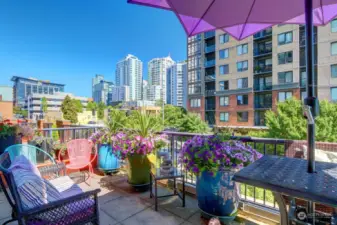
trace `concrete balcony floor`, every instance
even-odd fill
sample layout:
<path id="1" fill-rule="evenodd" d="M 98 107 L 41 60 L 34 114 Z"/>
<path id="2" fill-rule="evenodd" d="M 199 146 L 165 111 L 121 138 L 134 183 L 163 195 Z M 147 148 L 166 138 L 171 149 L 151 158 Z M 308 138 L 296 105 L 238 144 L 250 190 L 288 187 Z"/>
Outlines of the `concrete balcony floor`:
<path id="1" fill-rule="evenodd" d="M 125 175 L 119 174 L 120 175 L 103 176 L 93 175 L 90 186 L 84 182 L 78 183 L 83 190 L 90 190 L 100 188 L 101 192 L 99 193 L 100 215 L 100 224 L 103 225 L 207 225 L 209 221 L 202 219 L 198 208 L 197 200 L 192 196 L 186 195 L 186 208 L 181 207 L 181 201 L 177 196 L 159 199 L 159 205 L 157 213 L 154 209 L 154 199 L 149 198 L 149 191 L 141 193 L 134 191 L 127 182 Z M 0 225 L 10 218 L 11 209 L 3 193 L 0 193 Z M 246 224 L 250 225 L 257 224 L 266 224 L 261 221 L 253 221 L 248 218 L 242 218 L 239 212 L 239 218 L 230 224 L 236 225 L 241 224 Z M 170 188 L 158 186 L 158 194 L 160 195 L 169 194 Z M 17 224 L 15 221 L 9 224 Z"/>

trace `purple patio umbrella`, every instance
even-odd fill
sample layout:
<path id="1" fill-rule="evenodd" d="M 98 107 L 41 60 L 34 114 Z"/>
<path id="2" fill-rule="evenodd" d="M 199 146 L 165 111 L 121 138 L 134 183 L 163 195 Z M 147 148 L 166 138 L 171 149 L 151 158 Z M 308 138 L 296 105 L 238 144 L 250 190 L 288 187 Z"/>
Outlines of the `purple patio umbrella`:
<path id="1" fill-rule="evenodd" d="M 222 29 L 238 40 L 243 39 L 257 32 L 277 24 L 302 24 L 306 25 L 306 50 L 307 92 L 307 97 L 304 103 L 310 107 L 313 118 L 319 113 L 318 112 L 318 99 L 315 97 L 313 67 L 313 25 L 320 26 L 328 23 L 337 16 L 337 0 L 127 0 L 131 3 L 160 8 L 173 11 L 179 19 L 189 37 L 204 32 L 217 29 Z M 308 125 L 308 172 L 315 172 L 315 122 L 312 118 Z"/>

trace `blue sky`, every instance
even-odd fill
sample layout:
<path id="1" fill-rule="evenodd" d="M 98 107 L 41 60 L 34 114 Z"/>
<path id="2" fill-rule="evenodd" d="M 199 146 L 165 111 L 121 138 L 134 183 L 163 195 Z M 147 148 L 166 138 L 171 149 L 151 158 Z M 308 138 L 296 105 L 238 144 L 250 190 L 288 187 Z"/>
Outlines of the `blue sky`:
<path id="1" fill-rule="evenodd" d="M 91 78 L 96 74 L 104 74 L 107 80 L 115 80 L 115 63 L 129 53 L 135 55 L 144 62 L 144 77 L 147 78 L 147 63 L 151 58 L 168 56 L 169 52 L 174 60 L 186 60 L 186 36 L 181 25 L 173 13 L 163 10 L 135 5 L 127 4 L 127 0 L 59 0 L 55 1 L 45 0 L 0 0 L 0 85 L 12 85 L 10 78 L 14 75 L 43 79 L 66 84 L 66 91 L 83 96 L 91 96 Z"/>

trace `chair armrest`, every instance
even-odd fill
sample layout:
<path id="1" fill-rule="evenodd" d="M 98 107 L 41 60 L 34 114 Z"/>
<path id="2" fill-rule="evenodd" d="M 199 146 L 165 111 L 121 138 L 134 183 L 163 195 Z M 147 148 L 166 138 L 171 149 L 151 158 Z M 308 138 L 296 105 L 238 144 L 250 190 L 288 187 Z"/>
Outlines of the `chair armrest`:
<path id="1" fill-rule="evenodd" d="M 56 175 L 66 175 L 66 168 L 64 163 L 60 162 L 56 163 L 58 164 L 52 164 L 40 167 L 41 168 L 38 168 L 40 172 L 42 177 L 52 177 Z"/>
<path id="2" fill-rule="evenodd" d="M 67 209 L 74 207 L 75 203 L 81 204 L 81 201 L 88 199 L 92 199 L 94 201 L 94 205 L 91 207 L 95 207 L 96 210 L 98 210 L 98 205 L 97 194 L 101 191 L 100 189 L 96 189 L 96 190 L 89 191 L 82 193 L 63 199 L 53 202 L 47 204 L 40 207 L 39 207 L 22 212 L 22 216 L 28 219 L 33 218 L 37 216 L 42 217 L 46 216 L 46 217 L 50 218 L 50 215 L 47 214 L 50 213 L 54 212 L 58 214 L 63 214 L 61 213 L 68 214 Z"/>

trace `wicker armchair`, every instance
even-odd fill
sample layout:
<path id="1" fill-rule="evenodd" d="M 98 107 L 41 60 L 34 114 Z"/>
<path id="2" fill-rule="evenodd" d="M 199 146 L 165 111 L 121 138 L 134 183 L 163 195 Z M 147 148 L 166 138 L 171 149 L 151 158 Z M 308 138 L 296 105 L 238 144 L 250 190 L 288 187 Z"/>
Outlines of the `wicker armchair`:
<path id="1" fill-rule="evenodd" d="M 0 157 L 0 169 L 2 173 L 2 176 L 0 180 L 0 184 L 8 201 L 12 208 L 12 219 L 3 223 L 6 224 L 17 220 L 19 224 L 36 225 L 44 225 L 51 224 L 55 225 L 90 224 L 99 224 L 99 214 L 97 194 L 99 193 L 100 189 L 81 193 L 46 204 L 42 206 L 31 209 L 25 211 L 20 201 L 20 197 L 15 184 L 13 175 L 7 170 L 11 164 L 10 155 L 8 152 L 4 152 Z M 67 175 L 66 174 L 66 166 L 62 163 L 45 166 L 39 168 L 42 177 L 50 180 Z"/>

